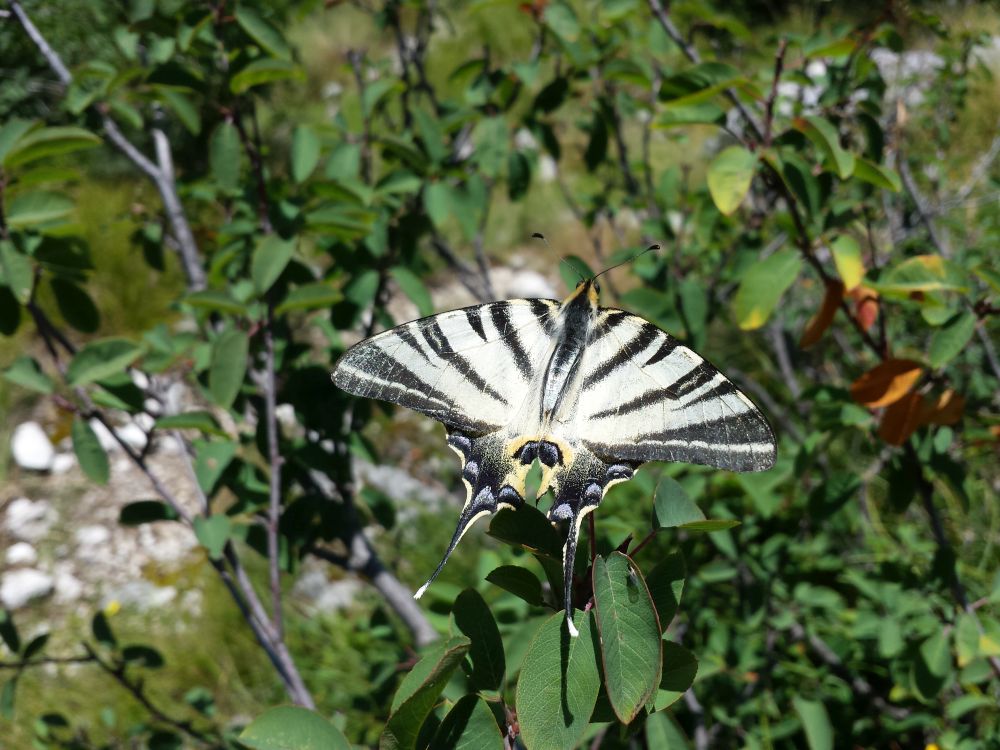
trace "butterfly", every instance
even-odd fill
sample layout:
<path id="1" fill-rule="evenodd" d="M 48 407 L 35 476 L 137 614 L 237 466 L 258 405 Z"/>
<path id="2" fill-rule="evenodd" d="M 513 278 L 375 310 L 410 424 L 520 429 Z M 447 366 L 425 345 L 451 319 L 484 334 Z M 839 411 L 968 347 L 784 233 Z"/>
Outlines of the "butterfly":
<path id="1" fill-rule="evenodd" d="M 583 279 L 563 302 L 547 299 L 513 299 L 457 309 L 406 323 L 363 340 L 346 351 L 334 366 L 333 382 L 348 393 L 403 405 L 445 424 L 448 444 L 461 458 L 466 500 L 450 544 L 433 575 L 414 595 L 419 598 L 440 572 L 461 539 L 474 522 L 503 508 L 516 509 L 524 503 L 526 475 L 537 458 L 543 472 L 538 497 L 551 490 L 554 497 L 547 518 L 569 525 L 563 552 L 564 601 L 570 633 L 576 635 L 572 619 L 573 566 L 582 522 L 599 504 L 611 486 L 631 479 L 640 465 L 649 461 L 680 461 L 742 472 L 766 470 L 774 465 L 777 447 L 771 427 L 756 406 L 709 362 L 645 319 L 619 309 L 600 307 L 597 278 Z"/>

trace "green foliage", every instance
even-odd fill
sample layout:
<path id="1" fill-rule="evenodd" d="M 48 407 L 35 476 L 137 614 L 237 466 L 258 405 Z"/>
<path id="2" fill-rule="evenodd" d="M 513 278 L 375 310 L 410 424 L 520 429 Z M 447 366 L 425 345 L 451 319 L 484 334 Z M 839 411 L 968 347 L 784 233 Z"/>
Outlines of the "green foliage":
<path id="1" fill-rule="evenodd" d="M 476 299 L 497 291 L 479 263 L 516 257 L 569 285 L 656 242 L 665 248 L 605 277 L 605 302 L 643 314 L 716 363 L 770 416 L 779 437 L 779 464 L 767 474 L 735 476 L 692 466 L 649 467 L 608 495 L 574 577 L 574 639 L 552 593 L 562 591 L 562 533 L 531 505 L 495 516 L 486 541 L 469 541 L 416 615 L 442 638 L 426 646 L 403 607 L 366 589 L 342 616 L 325 620 L 284 606 L 288 650 L 260 663 L 294 663 L 320 713 L 287 707 L 269 710 L 244 729 L 236 721 L 295 695 L 287 665 L 245 706 L 221 678 L 212 690 L 168 681 L 183 670 L 184 645 L 168 650 L 97 615 L 84 635 L 51 645 L 46 632 L 26 642 L 6 611 L 0 619 L 5 651 L 0 710 L 22 744 L 45 748 L 92 746 L 333 747 L 550 747 L 682 747 L 697 733 L 719 747 L 935 746 L 963 750 L 1000 738 L 996 697 L 1000 651 L 996 445 L 996 318 L 1000 295 L 994 255 L 1000 232 L 990 195 L 1000 177 L 989 156 L 998 101 L 973 33 L 932 6 L 899 10 L 898 24 L 845 8 L 764 21 L 753 4 L 670 3 L 666 25 L 646 2 L 320 5 L 245 1 L 221 8 L 186 1 L 70 4 L 56 13 L 27 9 L 73 75 L 62 91 L 16 18 L 0 26 L 0 47 L 11 52 L 0 105 L 0 324 L 4 388 L 24 399 L 51 397 L 63 412 L 81 469 L 93 483 L 109 481 L 109 460 L 89 424 L 98 412 L 114 424 L 142 415 L 152 440 L 180 437 L 203 499 L 183 511 L 147 488 L 119 512 L 122 524 L 181 523 L 200 542 L 229 617 L 212 638 L 268 644 L 276 615 L 239 614 L 255 587 L 227 600 L 233 580 L 289 578 L 319 552 L 344 569 L 336 575 L 420 580 L 448 540 L 440 522 L 373 488 L 356 486 L 357 461 L 398 465 L 436 487 L 460 483 L 439 461 L 438 439 L 334 389 L 327 373 L 356 335 L 435 310 L 432 295 L 454 280 Z M 44 658 L 83 640 L 85 668 L 159 687 L 152 700 L 173 702 L 157 716 L 125 696 L 107 721 L 35 701 L 28 716 L 20 698 Z M 941 62 L 910 83 L 876 64 L 873 47 L 898 53 L 933 47 Z M 150 380 L 183 384 L 193 403 L 180 413 L 159 412 Z M 526 239 L 542 228 L 566 263 Z M 276 404 L 294 413 L 294 425 L 276 424 Z M 352 559 L 365 547 L 381 556 L 366 564 Z M 145 157 L 122 155 L 118 135 Z"/>

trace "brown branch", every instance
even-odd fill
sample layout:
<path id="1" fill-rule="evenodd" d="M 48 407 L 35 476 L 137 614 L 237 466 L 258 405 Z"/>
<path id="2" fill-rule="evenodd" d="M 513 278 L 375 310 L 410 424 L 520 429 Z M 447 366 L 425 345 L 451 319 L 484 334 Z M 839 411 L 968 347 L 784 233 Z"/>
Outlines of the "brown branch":
<path id="1" fill-rule="evenodd" d="M 774 107 L 777 96 L 778 88 L 783 69 L 785 55 L 787 47 L 787 39 L 781 38 L 775 57 L 774 72 L 771 89 L 768 97 L 766 101 L 763 140 L 763 145 L 768 148 L 772 142 L 772 130 L 774 114 Z"/>

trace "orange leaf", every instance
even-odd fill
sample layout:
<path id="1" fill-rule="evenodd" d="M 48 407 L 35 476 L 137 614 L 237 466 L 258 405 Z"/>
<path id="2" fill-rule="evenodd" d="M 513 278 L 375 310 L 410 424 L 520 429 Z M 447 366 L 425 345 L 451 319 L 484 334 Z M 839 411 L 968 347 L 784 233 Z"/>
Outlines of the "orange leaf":
<path id="1" fill-rule="evenodd" d="M 820 308 L 807 324 L 799 343 L 800 347 L 804 349 L 809 347 L 818 342 L 824 332 L 832 323 L 844 294 L 844 283 L 833 279 L 826 281 L 826 292 Z"/>
<path id="2" fill-rule="evenodd" d="M 861 326 L 866 332 L 876 321 L 879 311 L 879 296 L 876 290 L 863 286 L 857 286 L 846 295 L 854 301 L 854 316 Z"/>
<path id="3" fill-rule="evenodd" d="M 885 411 L 878 429 L 878 436 L 890 445 L 901 446 L 923 423 L 921 418 L 925 399 L 919 394 L 910 392 L 905 394 L 889 406 Z"/>
<path id="4" fill-rule="evenodd" d="M 921 418 L 921 424 L 950 425 L 957 423 L 961 418 L 964 410 L 965 398 L 952 389 L 948 389 L 938 397 L 936 401 L 926 398 Z"/>
<path id="5" fill-rule="evenodd" d="M 911 360 L 891 359 L 880 364 L 857 379 L 851 386 L 851 396 L 857 402 L 870 408 L 877 408 L 887 406 L 899 400 L 908 393 L 919 378 L 922 372 L 920 364 Z"/>

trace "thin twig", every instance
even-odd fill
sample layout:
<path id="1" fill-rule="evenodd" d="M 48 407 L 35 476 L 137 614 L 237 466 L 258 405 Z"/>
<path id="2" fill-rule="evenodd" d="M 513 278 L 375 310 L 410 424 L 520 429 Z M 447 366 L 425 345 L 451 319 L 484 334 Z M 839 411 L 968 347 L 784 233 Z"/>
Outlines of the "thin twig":
<path id="1" fill-rule="evenodd" d="M 281 515 L 281 478 L 283 461 L 278 440 L 276 393 L 277 389 L 273 327 L 273 304 L 268 303 L 267 318 L 263 331 L 265 350 L 264 396 L 265 400 L 265 417 L 268 445 L 268 458 L 270 474 L 269 487 L 269 500 L 267 524 L 267 543 L 269 559 L 269 578 L 272 607 L 272 625 L 276 639 L 283 640 L 284 634 L 280 569 L 280 548 L 279 527 Z"/>
<path id="2" fill-rule="evenodd" d="M 697 50 L 684 39 L 659 0 L 648 0 L 651 10 L 663 29 L 690 61 L 696 64 L 701 63 L 701 57 Z M 735 91 L 728 87 L 724 92 L 725 96 L 731 101 L 751 130 L 758 141 L 763 140 L 763 133 L 762 129 L 745 105 L 739 99 Z"/>
<path id="3" fill-rule="evenodd" d="M 943 257 L 947 258 L 951 257 L 951 248 L 938 231 L 930 216 L 930 209 L 926 200 L 919 191 L 909 166 L 908 161 L 902 151 L 898 150 L 897 166 L 903 186 L 914 202 L 918 217 L 926 229 L 932 243 Z"/>
<path id="4" fill-rule="evenodd" d="M 221 737 L 213 737 L 194 728 L 191 722 L 176 719 L 166 714 L 163 710 L 156 706 L 146 694 L 142 682 L 129 679 L 126 672 L 126 666 L 124 662 L 114 664 L 104 661 L 89 644 L 84 642 L 83 646 L 93 662 L 131 694 L 155 720 L 162 724 L 169 726 L 183 733 L 192 739 L 204 744 L 215 745 Z"/>
<path id="5" fill-rule="evenodd" d="M 775 56 L 774 72 L 771 89 L 766 102 L 763 141 L 764 147 L 769 147 L 772 142 L 772 130 L 774 115 L 774 107 L 777 96 L 778 88 L 783 69 L 785 52 L 787 48 L 787 40 L 783 37 L 780 41 Z"/>

